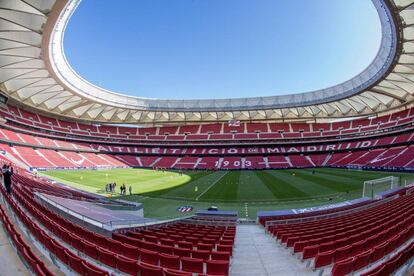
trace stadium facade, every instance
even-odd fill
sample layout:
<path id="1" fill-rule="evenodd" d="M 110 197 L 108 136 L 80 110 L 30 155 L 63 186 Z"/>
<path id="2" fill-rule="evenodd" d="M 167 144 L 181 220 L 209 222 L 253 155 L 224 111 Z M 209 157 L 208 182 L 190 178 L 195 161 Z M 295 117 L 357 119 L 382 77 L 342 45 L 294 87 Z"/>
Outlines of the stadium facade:
<path id="1" fill-rule="evenodd" d="M 35 1 L 5 0 L 0 3 L 0 8 L 2 20 L 0 25 L 2 49 L 0 57 L 1 91 L 14 102 L 47 114 L 103 123 L 175 123 L 220 122 L 232 120 L 247 121 L 280 120 L 313 120 L 374 115 L 407 108 L 413 102 L 414 80 L 414 41 L 413 11 L 409 0 L 372 0 L 379 16 L 382 30 L 382 39 L 377 55 L 368 67 L 361 73 L 349 80 L 334 86 L 316 91 L 280 96 L 202 100 L 154 99 L 128 96 L 103 89 L 81 78 L 69 65 L 63 52 L 63 40 L 65 28 L 81 0 L 55 1 Z"/>
<path id="2" fill-rule="evenodd" d="M 140 98 L 107 91 L 88 82 L 75 73 L 66 60 L 63 49 L 65 27 L 79 4 L 80 0 L 0 0 L 0 163 L 14 166 L 12 194 L 0 184 L 0 249 L 9 248 L 0 258 L 7 266 L 0 267 L 0 274 L 71 275 L 199 276 L 254 275 L 389 275 L 412 275 L 414 271 L 414 148 L 414 0 L 371 0 L 378 11 L 382 29 L 381 45 L 375 58 L 365 70 L 346 82 L 322 90 L 290 95 L 234 99 L 189 100 Z M 127 175 L 127 181 L 140 180 L 134 189 L 143 189 L 136 195 L 124 195 L 122 199 L 137 200 L 141 203 L 115 199 L 114 183 L 105 183 L 115 168 Z M 397 183 L 397 177 L 376 179 L 364 188 L 370 197 L 361 197 L 361 182 L 369 175 L 378 177 L 390 174 L 407 177 L 404 183 Z M 40 170 L 69 174 L 69 186 L 46 177 Z M 94 186 L 91 180 L 97 180 L 94 193 L 84 192 Z M 131 168 L 152 168 L 152 170 L 135 170 Z M 125 126 L 125 123 L 149 126 Z M 3 174 L 10 170 L 6 165 L 2 170 Z M 288 206 L 296 209 L 276 210 Z"/>

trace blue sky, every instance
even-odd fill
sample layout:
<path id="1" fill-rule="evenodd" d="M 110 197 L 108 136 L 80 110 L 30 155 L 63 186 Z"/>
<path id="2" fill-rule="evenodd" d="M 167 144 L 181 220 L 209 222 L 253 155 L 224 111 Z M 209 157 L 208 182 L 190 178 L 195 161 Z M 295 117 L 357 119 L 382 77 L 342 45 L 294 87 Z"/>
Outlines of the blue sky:
<path id="1" fill-rule="evenodd" d="M 303 92 L 328 87 L 351 78 L 363 70 L 375 57 L 381 38 L 379 19 L 371 0 L 157 0 L 124 0 L 120 1 L 106 0 L 83 0 L 71 19 L 66 30 L 64 43 L 65 53 L 70 64 L 82 77 L 95 84 L 113 91 L 136 96 L 156 98 L 195 99 L 264 96 Z"/>

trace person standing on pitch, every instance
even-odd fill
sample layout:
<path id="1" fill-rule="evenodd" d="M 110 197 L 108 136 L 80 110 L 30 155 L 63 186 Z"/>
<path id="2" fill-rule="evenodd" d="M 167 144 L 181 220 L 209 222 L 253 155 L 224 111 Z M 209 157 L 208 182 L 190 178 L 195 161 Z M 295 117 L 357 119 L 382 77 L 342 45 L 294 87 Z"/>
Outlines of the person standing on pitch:
<path id="1" fill-rule="evenodd" d="M 129 192 L 131 196 L 132 194 L 132 186 L 130 184 L 129 188 Z"/>
<path id="2" fill-rule="evenodd" d="M 13 168 L 10 163 L 9 165 L 4 164 L 2 168 L 2 172 L 3 178 L 7 193 L 10 195 L 11 194 L 11 190 L 12 182 L 11 177 L 13 174 Z"/>

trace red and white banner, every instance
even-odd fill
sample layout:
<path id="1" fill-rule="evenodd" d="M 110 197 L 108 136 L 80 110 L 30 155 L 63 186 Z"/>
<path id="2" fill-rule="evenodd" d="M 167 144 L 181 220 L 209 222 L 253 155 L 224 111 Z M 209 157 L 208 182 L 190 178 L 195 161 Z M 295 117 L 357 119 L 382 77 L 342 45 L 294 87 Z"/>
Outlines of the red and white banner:
<path id="1" fill-rule="evenodd" d="M 318 145 L 296 146 L 245 147 L 213 147 L 197 148 L 193 147 L 183 148 L 149 147 L 139 147 L 117 146 L 107 146 L 92 144 L 90 146 L 91 148 L 100 152 L 121 153 L 139 154 L 188 155 L 243 155 L 266 154 L 304 153 L 321 152 L 326 152 L 342 150 L 361 149 L 373 147 L 378 143 L 378 139 L 372 140 L 353 142 Z"/>

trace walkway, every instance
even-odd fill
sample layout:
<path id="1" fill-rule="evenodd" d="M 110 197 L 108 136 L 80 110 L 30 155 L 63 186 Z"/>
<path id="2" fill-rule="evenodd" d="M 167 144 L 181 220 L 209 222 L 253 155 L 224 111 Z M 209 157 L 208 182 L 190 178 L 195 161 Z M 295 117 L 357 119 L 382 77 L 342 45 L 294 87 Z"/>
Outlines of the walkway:
<path id="1" fill-rule="evenodd" d="M 305 263 L 301 263 L 295 256 L 291 255 L 289 250 L 281 246 L 269 235 L 265 233 L 263 228 L 256 224 L 248 224 L 244 225 L 240 223 L 237 227 L 237 231 L 234 250 L 230 272 L 230 276 L 242 276 L 253 275 L 257 276 L 290 275 L 316 275 L 318 274 L 305 267 Z"/>
<path id="2" fill-rule="evenodd" d="M 23 275 L 31 275 L 31 274 L 18 256 L 16 251 L 12 247 L 7 237 L 2 225 L 0 223 L 0 275 L 14 275 L 18 276 Z"/>

